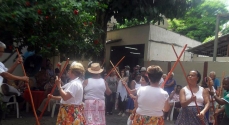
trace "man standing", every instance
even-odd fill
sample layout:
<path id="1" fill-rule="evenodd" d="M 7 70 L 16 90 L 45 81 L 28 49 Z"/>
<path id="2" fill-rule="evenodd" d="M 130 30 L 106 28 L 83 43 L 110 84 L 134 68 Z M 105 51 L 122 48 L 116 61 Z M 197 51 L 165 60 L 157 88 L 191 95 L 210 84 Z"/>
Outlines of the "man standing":
<path id="1" fill-rule="evenodd" d="M 217 90 L 220 85 L 220 83 L 219 79 L 216 78 L 216 73 L 213 71 L 212 70 L 209 74 L 210 77 L 213 81 L 215 90 Z"/>
<path id="2" fill-rule="evenodd" d="M 223 83 L 223 87 L 225 91 L 224 90 L 223 98 L 217 97 L 216 93 L 212 91 L 209 93 L 214 97 L 215 101 L 219 104 L 224 106 L 220 109 L 218 109 L 215 111 L 215 115 L 218 116 L 220 112 L 221 113 L 225 112 L 225 116 L 223 118 L 221 122 L 220 120 L 220 125 L 228 125 L 229 119 L 229 77 L 225 77 L 223 80 L 222 85 Z M 212 82 L 214 81 L 209 81 Z"/>
<path id="3" fill-rule="evenodd" d="M 3 80 L 4 78 L 10 80 L 17 80 L 22 81 L 29 82 L 29 78 L 26 76 L 16 76 L 12 74 L 12 73 L 19 64 L 22 63 L 22 58 L 21 55 L 9 69 L 5 67 L 5 66 L 1 61 L 0 64 L 0 93 L 4 95 L 5 96 L 17 95 L 16 96 L 16 97 L 20 96 L 20 93 L 17 91 L 16 90 L 13 86 L 6 84 L 8 83 L 3 83 Z M 6 45 L 0 41 L 0 56 L 1 58 L 3 54 L 6 47 Z"/>

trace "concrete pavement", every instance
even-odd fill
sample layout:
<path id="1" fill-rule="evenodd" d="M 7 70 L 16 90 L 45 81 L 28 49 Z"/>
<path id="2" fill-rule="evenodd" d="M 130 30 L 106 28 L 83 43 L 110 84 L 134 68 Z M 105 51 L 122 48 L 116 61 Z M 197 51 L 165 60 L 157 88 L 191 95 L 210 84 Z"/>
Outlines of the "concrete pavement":
<path id="1" fill-rule="evenodd" d="M 34 116 L 33 116 L 32 112 L 27 113 L 25 112 L 21 112 L 20 114 L 21 116 L 22 117 L 17 119 L 15 114 L 17 113 L 13 112 L 8 115 L 4 121 L 3 119 L 0 125 L 35 125 L 36 121 Z M 128 117 L 129 116 L 127 116 L 124 117 L 116 115 L 118 114 L 116 110 L 113 115 L 106 116 L 107 124 L 108 125 L 126 125 Z M 54 118 L 52 118 L 49 116 L 43 116 L 43 117 L 40 122 L 41 125 L 55 125 L 56 121 L 56 115 L 57 115 L 56 113 Z M 166 121 L 165 124 L 166 125 L 173 125 L 173 122 Z"/>

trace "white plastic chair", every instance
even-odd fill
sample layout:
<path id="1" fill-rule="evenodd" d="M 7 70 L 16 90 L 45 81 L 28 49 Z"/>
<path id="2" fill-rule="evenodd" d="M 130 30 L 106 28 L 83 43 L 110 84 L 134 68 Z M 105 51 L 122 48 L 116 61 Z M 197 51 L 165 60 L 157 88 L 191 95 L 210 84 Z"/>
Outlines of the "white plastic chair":
<path id="1" fill-rule="evenodd" d="M 170 121 L 173 121 L 173 117 L 175 105 L 175 101 L 174 100 L 173 104 L 170 115 Z"/>
<path id="2" fill-rule="evenodd" d="M 13 97 L 13 102 L 6 102 L 6 107 L 9 105 L 15 105 L 15 106 L 17 113 L 17 118 L 19 118 L 19 109 L 18 102 L 16 100 L 16 96 L 14 95 L 10 96 L 7 97 L 11 98 Z M 3 101 L 4 103 L 4 98 Z"/>
<path id="3" fill-rule="evenodd" d="M 57 99 L 56 102 L 53 104 L 51 116 L 53 119 L 56 107 L 57 104 L 61 104 L 60 103 Z M 50 104 L 49 102 L 49 106 L 50 108 Z"/>

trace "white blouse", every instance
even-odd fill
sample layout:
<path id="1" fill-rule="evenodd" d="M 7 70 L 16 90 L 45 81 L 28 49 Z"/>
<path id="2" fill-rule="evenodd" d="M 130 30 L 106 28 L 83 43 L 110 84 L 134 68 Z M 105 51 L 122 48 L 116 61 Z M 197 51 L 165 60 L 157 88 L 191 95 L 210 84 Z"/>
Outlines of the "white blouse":
<path id="1" fill-rule="evenodd" d="M 63 104 L 74 105 L 78 105 L 82 104 L 83 94 L 83 88 L 82 83 L 79 78 L 77 78 L 73 80 L 63 86 L 62 85 L 63 90 L 67 93 L 68 91 L 71 95 L 73 97 L 65 101 L 61 98 L 61 99 L 60 103 Z"/>

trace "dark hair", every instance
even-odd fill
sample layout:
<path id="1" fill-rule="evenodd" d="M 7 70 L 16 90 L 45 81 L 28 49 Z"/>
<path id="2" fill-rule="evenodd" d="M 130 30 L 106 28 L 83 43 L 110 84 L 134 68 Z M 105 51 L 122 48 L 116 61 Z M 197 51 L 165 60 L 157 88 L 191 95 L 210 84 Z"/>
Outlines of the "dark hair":
<path id="1" fill-rule="evenodd" d="M 60 73 L 60 72 L 59 68 L 55 68 L 55 73 Z"/>
<path id="2" fill-rule="evenodd" d="M 163 72 L 161 68 L 159 67 L 161 66 L 153 65 L 151 67 L 150 65 L 147 69 L 148 77 L 150 80 L 150 82 L 154 84 L 159 82 L 163 74 Z"/>
<path id="3" fill-rule="evenodd" d="M 120 76 L 122 71 L 124 72 L 124 76 L 122 77 L 126 77 L 127 75 L 125 70 L 123 68 L 120 72 Z"/>
<path id="4" fill-rule="evenodd" d="M 148 84 L 150 84 L 148 76 L 144 75 L 142 75 L 142 76 Z"/>
<path id="5" fill-rule="evenodd" d="M 182 86 L 180 85 L 176 85 L 176 87 L 181 87 L 182 89 Z"/>
<path id="6" fill-rule="evenodd" d="M 46 68 L 45 67 L 41 67 L 41 70 L 46 70 Z"/>
<path id="7" fill-rule="evenodd" d="M 198 79 L 199 78 L 197 82 L 197 85 L 199 83 L 201 79 L 201 75 L 199 71 L 195 70 L 191 70 L 191 71 L 195 71 L 197 75 Z"/>
<path id="8" fill-rule="evenodd" d="M 69 63 L 66 67 L 66 71 L 68 71 L 70 69 L 70 65 Z"/>
<path id="9" fill-rule="evenodd" d="M 142 75 L 138 72 L 137 71 L 134 75 L 134 80 L 138 75 Z"/>

